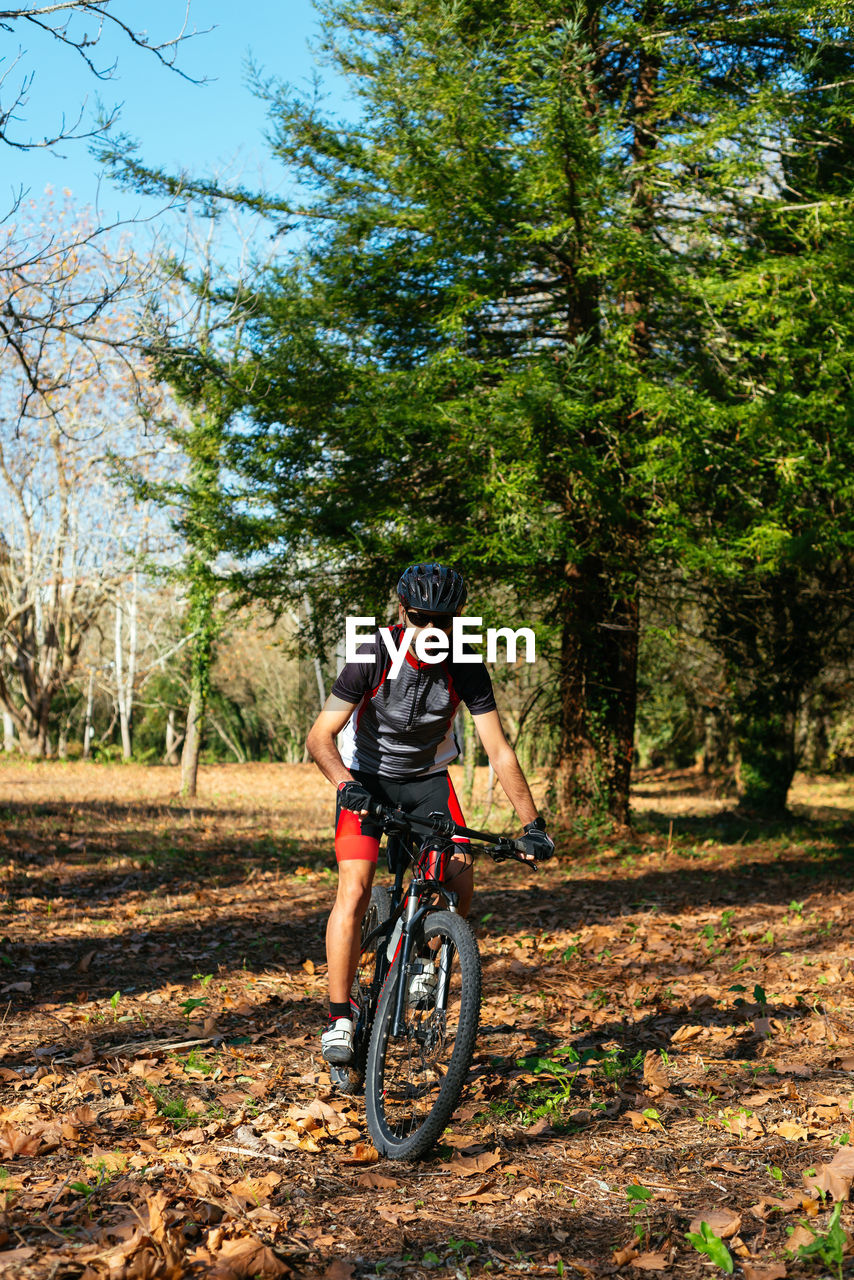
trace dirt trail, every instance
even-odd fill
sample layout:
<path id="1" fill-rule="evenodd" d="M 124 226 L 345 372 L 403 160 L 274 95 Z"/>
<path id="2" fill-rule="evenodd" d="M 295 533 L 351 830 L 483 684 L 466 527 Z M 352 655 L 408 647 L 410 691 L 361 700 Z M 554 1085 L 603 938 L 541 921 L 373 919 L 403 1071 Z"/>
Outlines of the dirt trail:
<path id="1" fill-rule="evenodd" d="M 643 775 L 636 783 L 634 831 L 616 841 L 565 832 L 557 861 L 538 873 L 480 865 L 473 915 L 484 957 L 485 998 L 478 1058 L 465 1102 L 432 1159 L 412 1168 L 377 1161 L 365 1133 L 362 1106 L 333 1097 L 319 1054 L 318 1023 L 324 1007 L 323 926 L 333 892 L 329 791 L 312 766 L 223 766 L 203 769 L 199 802 L 189 808 L 176 800 L 176 772 L 161 767 L 1 763 L 3 909 L 0 924 L 0 1269 L 21 1277 L 325 1276 L 327 1280 L 406 1276 L 707 1274 L 728 1253 L 746 1277 L 838 1273 L 832 1258 L 854 1226 L 848 1193 L 854 1168 L 854 978 L 851 948 L 854 793 L 844 781 L 798 779 L 791 822 L 766 827 L 740 819 L 692 773 Z M 485 771 L 479 773 L 470 822 L 510 828 L 509 813 L 497 803 L 485 814 Z M 827 1262 L 792 1256 L 816 1232 Z"/>

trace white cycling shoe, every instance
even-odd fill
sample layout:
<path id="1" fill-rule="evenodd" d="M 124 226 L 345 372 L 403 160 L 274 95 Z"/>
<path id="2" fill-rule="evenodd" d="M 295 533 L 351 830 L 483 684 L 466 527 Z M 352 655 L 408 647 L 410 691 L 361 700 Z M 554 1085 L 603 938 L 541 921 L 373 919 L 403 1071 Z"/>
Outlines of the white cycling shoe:
<path id="1" fill-rule="evenodd" d="M 323 1058 L 329 1063 L 338 1066 L 348 1065 L 353 1059 L 354 1021 L 348 1018 L 338 1018 L 331 1022 L 321 1037 L 321 1050 Z"/>

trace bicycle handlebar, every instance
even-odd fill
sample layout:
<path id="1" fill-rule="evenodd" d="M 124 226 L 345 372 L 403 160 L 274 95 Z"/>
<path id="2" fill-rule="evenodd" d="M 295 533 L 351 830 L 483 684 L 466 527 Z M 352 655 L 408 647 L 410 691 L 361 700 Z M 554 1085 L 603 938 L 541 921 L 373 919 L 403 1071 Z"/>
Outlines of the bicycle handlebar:
<path id="1" fill-rule="evenodd" d="M 483 832 L 458 825 L 449 817 L 440 813 L 433 813 L 427 818 L 411 815 L 400 809 L 394 809 L 372 800 L 369 810 L 371 815 L 381 820 L 386 833 L 392 833 L 396 831 L 420 829 L 427 833 L 431 833 L 447 837 L 458 836 L 483 843 L 492 860 L 512 859 L 536 868 L 536 864 L 527 856 L 525 842 L 512 837 Z"/>

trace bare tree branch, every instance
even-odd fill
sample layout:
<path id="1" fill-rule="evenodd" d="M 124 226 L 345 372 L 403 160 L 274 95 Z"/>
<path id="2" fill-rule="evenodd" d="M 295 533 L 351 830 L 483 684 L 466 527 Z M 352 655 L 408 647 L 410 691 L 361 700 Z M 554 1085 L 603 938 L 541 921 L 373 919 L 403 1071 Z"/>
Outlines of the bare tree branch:
<path id="1" fill-rule="evenodd" d="M 137 28 L 117 15 L 112 6 L 113 0 L 67 0 L 63 3 L 45 5 L 31 4 L 0 10 L 0 29 L 12 33 L 17 29 L 46 36 L 64 46 L 83 61 L 94 78 L 102 82 L 112 79 L 117 65 L 116 58 L 100 66 L 96 60 L 96 52 L 107 34 L 114 32 L 128 43 L 153 55 L 161 64 L 192 83 L 204 83 L 182 70 L 176 63 L 179 48 L 185 41 L 205 32 L 189 26 L 190 0 L 185 0 L 183 16 L 177 33 L 163 40 L 152 39 L 145 30 Z M 91 127 L 84 127 L 85 101 L 77 111 L 72 123 L 67 123 L 64 111 L 58 126 L 53 133 L 39 140 L 26 136 L 15 136 L 12 130 L 24 114 L 36 76 L 35 70 L 24 70 L 17 88 L 12 82 L 13 72 L 23 64 L 26 50 L 21 47 L 0 78 L 0 142 L 19 150 L 54 147 L 63 142 L 101 136 L 111 128 L 119 114 L 115 108 Z M 87 20 L 96 22 L 93 35 L 83 23 Z M 3 100 L 3 91 L 8 84 L 11 100 Z"/>

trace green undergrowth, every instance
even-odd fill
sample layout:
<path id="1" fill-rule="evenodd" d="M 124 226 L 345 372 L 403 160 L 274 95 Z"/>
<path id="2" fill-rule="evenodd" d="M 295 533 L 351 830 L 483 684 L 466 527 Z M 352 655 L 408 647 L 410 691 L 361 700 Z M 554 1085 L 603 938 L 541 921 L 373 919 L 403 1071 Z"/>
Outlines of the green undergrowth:
<path id="1" fill-rule="evenodd" d="M 491 1058 L 493 1068 L 512 1077 L 512 1095 L 490 1103 L 482 1118 L 500 1118 L 509 1123 L 529 1125 L 545 1117 L 558 1132 L 576 1132 L 605 1111 L 615 1090 L 642 1067 L 643 1051 L 630 1054 L 620 1049 L 592 1049 L 579 1052 L 572 1046 L 553 1047 L 544 1046 L 521 1058 Z"/>

